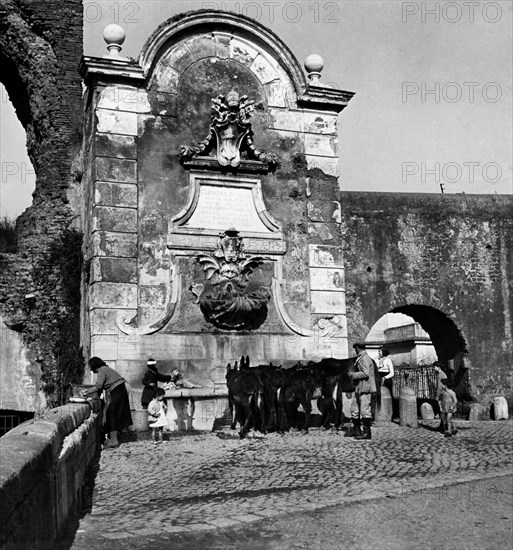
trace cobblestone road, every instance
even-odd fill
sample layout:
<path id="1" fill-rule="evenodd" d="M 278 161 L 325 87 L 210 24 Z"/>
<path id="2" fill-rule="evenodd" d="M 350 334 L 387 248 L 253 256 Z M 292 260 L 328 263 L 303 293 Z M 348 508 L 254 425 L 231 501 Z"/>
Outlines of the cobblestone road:
<path id="1" fill-rule="evenodd" d="M 126 548 L 123 542 L 135 537 L 185 534 L 242 525 L 281 515 L 315 510 L 323 507 L 441 487 L 457 482 L 479 480 L 510 472 L 513 465 L 513 421 L 460 423 L 460 431 L 455 437 L 445 438 L 440 433 L 424 428 L 402 428 L 395 425 L 374 428 L 372 441 L 357 441 L 339 434 L 312 429 L 308 435 L 293 433 L 283 435 L 252 436 L 242 442 L 229 431 L 213 434 L 171 435 L 169 440 L 155 447 L 150 441 L 133 441 L 102 453 L 99 472 L 96 478 L 92 511 L 81 520 L 72 546 L 73 550 L 81 550 L 104 547 L 99 543 L 110 541 L 109 549 Z"/>

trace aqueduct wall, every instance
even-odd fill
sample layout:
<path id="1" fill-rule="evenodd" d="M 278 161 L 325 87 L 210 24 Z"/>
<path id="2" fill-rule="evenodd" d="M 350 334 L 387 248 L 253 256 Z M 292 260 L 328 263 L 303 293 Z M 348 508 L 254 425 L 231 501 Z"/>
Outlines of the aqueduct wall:
<path id="1" fill-rule="evenodd" d="M 512 276 L 513 268 L 513 197 L 494 195 L 443 195 L 342 192 L 340 198 L 342 209 L 342 239 L 346 267 L 348 331 L 350 340 L 364 338 L 372 326 L 383 314 L 393 311 L 407 314 L 422 324 L 433 340 L 439 359 L 446 361 L 451 360 L 459 353 L 467 351 L 471 366 L 470 376 L 474 390 L 478 394 L 512 394 L 513 337 L 511 319 L 513 308 Z"/>

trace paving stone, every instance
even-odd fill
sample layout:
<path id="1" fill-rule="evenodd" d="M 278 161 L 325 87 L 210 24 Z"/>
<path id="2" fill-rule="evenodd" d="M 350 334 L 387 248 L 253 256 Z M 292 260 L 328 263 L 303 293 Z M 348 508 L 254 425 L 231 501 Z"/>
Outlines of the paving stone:
<path id="1" fill-rule="evenodd" d="M 180 533 L 187 532 L 191 530 L 186 527 L 171 525 L 163 525 L 162 530 L 168 533 Z"/>
<path id="2" fill-rule="evenodd" d="M 191 531 L 195 531 L 196 532 L 210 530 L 214 529 L 217 527 L 215 525 L 211 525 L 207 524 L 198 523 L 196 524 L 189 524 L 188 527 Z"/>
<path id="3" fill-rule="evenodd" d="M 166 452 L 156 451 L 148 440 L 132 441 L 102 455 L 101 468 L 96 478 L 92 513 L 82 519 L 72 549 L 79 550 L 94 548 L 95 537 L 109 535 L 113 540 L 112 525 L 128 536 L 141 536 L 222 528 L 331 505 L 448 486 L 458 481 L 480 480 L 509 471 L 513 465 L 513 421 L 474 423 L 449 441 L 441 434 L 425 428 L 402 428 L 394 425 L 373 429 L 373 440 L 357 442 L 334 433 L 312 429 L 307 437 L 294 432 L 283 436 L 252 437 L 247 440 L 223 439 L 214 434 L 174 435 Z"/>

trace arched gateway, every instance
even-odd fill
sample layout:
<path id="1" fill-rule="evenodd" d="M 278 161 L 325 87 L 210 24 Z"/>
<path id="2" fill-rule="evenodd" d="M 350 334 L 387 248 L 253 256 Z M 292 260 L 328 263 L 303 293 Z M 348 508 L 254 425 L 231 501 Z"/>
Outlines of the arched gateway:
<path id="1" fill-rule="evenodd" d="M 87 85 L 85 135 L 88 166 L 84 188 L 84 211 L 90 213 L 84 237 L 89 268 L 85 291 L 83 331 L 87 350 L 112 364 L 137 390 L 147 357 L 154 356 L 166 372 L 176 367 L 202 387 L 185 392 L 196 397 L 203 411 L 216 410 L 215 399 L 223 395 L 225 365 L 245 353 L 255 365 L 261 362 L 280 364 L 306 358 L 348 357 L 343 261 L 339 235 L 337 116 L 354 94 L 322 86 L 312 64 L 310 82 L 290 50 L 277 36 L 255 21 L 235 14 L 203 10 L 173 18 L 161 25 L 145 44 L 138 62 L 115 56 L 83 59 L 81 71 Z M 211 426 L 212 415 L 197 414 L 194 427 Z"/>

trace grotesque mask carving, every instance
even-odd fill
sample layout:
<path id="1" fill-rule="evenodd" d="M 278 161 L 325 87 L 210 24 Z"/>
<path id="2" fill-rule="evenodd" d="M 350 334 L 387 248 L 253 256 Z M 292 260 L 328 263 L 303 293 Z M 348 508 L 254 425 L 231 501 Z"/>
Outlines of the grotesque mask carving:
<path id="1" fill-rule="evenodd" d="M 271 296 L 270 288 L 260 284 L 251 277 L 257 267 L 262 266 L 266 259 L 261 256 L 245 257 L 243 241 L 236 229 L 230 229 L 220 235 L 218 246 L 212 255 L 198 255 L 198 260 L 203 267 L 207 280 L 206 284 L 195 284 L 191 286 L 191 290 L 196 297 L 201 310 L 207 321 L 219 328 L 230 330 L 252 330 L 259 327 L 265 320 L 267 316 L 267 304 Z"/>

